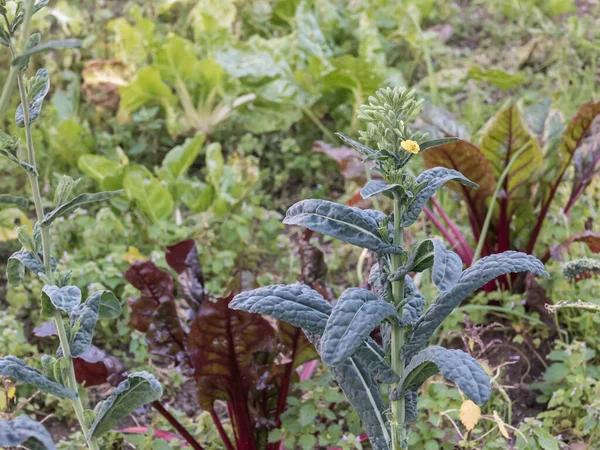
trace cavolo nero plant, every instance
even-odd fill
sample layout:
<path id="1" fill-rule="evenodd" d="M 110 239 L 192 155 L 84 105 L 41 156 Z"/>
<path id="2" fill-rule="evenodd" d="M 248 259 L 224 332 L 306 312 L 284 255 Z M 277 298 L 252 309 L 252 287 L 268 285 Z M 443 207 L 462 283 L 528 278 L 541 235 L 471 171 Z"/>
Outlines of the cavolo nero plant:
<path id="1" fill-rule="evenodd" d="M 490 378 L 477 361 L 465 352 L 426 345 L 438 327 L 461 301 L 488 282 L 505 273 L 529 271 L 545 275 L 543 264 L 534 257 L 523 253 L 511 251 L 482 258 L 463 272 L 460 256 L 445 248 L 441 240 L 428 238 L 411 249 L 404 248 L 403 230 L 414 224 L 430 197 L 446 182 L 455 181 L 471 188 L 478 188 L 466 176 L 452 169 L 436 167 L 415 176 L 407 165 L 411 159 L 430 148 L 456 139 L 427 140 L 427 134 L 412 131 L 410 125 L 422 102 L 414 92 L 401 88 L 384 88 L 359 109 L 359 116 L 366 124 L 366 130 L 360 132 L 360 142 L 339 134 L 341 139 L 358 150 L 366 162 L 372 162 L 385 181 L 369 181 L 360 193 L 366 198 L 381 194 L 393 199 L 394 209 L 392 214 L 374 210 L 363 210 L 324 200 L 308 199 L 294 204 L 287 212 L 283 223 L 302 226 L 372 251 L 376 254 L 378 262 L 371 270 L 369 282 L 373 289 L 350 288 L 332 305 L 310 287 L 300 284 L 269 286 L 238 294 L 230 304 L 231 308 L 273 316 L 304 330 L 360 417 L 374 449 L 379 450 L 406 448 L 410 422 L 416 421 L 418 389 L 427 378 L 440 372 L 478 405 L 485 403 L 491 395 Z M 426 302 L 409 273 L 431 269 L 433 282 L 440 293 L 426 310 Z M 380 347 L 369 335 L 381 323 L 384 347 Z M 379 384 L 389 385 L 388 404 L 384 404 Z"/>
<path id="2" fill-rule="evenodd" d="M 50 203 L 42 198 L 39 186 L 39 175 L 32 136 L 32 125 L 40 117 L 43 100 L 50 88 L 49 73 L 41 68 L 31 77 L 26 76 L 31 56 L 49 49 L 79 46 L 79 41 L 53 41 L 42 43 L 39 33 L 29 35 L 31 16 L 48 4 L 48 0 L 19 2 L 8 5 L 5 0 L 0 0 L 0 44 L 11 52 L 11 66 L 0 99 L 0 117 L 3 117 L 9 103 L 12 86 L 16 83 L 21 102 L 16 111 L 15 119 L 18 126 L 24 129 L 24 150 L 19 136 L 10 136 L 0 130 L 0 153 L 25 172 L 30 182 L 33 204 L 37 220 L 32 231 L 25 225 L 15 229 L 23 248 L 9 257 L 7 264 L 8 287 L 22 284 L 25 269 L 42 279 L 43 285 L 40 302 L 41 316 L 52 320 L 61 342 L 55 356 L 43 355 L 41 362 L 43 372 L 14 356 L 0 357 L 0 375 L 33 386 L 46 393 L 70 400 L 89 449 L 98 450 L 100 438 L 136 408 L 159 398 L 163 392 L 159 382 L 147 372 L 132 373 L 103 401 L 99 402 L 94 410 L 86 409 L 82 401 L 75 375 L 73 359 L 83 354 L 91 345 L 95 327 L 99 319 L 114 320 L 121 314 L 120 301 L 109 291 L 92 292 L 82 303 L 82 292 L 71 280 L 72 270 L 60 270 L 52 254 L 50 228 L 57 218 L 66 216 L 80 206 L 113 198 L 122 192 L 118 191 L 73 195 L 78 182 L 64 175 L 56 187 L 51 211 L 45 211 L 45 205 Z M 13 420 L 0 420 L 0 447 L 23 445 L 30 448 L 51 450 L 55 448 L 51 438 L 42 425 L 25 416 L 21 416 Z M 2 200 L 26 208 L 32 203 L 24 198 L 3 194 Z M 20 29 L 20 38 L 14 37 Z"/>

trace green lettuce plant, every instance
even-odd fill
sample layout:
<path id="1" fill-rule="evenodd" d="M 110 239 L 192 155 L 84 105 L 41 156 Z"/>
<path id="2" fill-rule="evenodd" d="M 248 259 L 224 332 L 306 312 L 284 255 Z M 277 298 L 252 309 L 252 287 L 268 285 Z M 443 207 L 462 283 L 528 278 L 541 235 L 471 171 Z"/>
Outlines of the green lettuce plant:
<path id="1" fill-rule="evenodd" d="M 378 263 L 372 268 L 369 281 L 373 290 L 352 287 L 344 292 L 333 306 L 314 290 L 302 284 L 268 286 L 239 294 L 231 301 L 230 308 L 274 316 L 304 330 L 359 415 L 374 449 L 381 450 L 407 448 L 408 425 L 416 420 L 418 389 L 427 378 L 440 372 L 459 387 L 471 400 L 480 405 L 487 401 L 491 393 L 489 376 L 476 360 L 465 352 L 426 345 L 438 327 L 459 304 L 473 292 L 497 277 L 506 273 L 530 271 L 536 274 L 545 274 L 543 264 L 531 255 L 510 251 L 482 258 L 464 272 L 459 255 L 446 249 L 440 239 L 426 239 L 411 249 L 405 248 L 404 229 L 414 224 L 430 197 L 446 182 L 453 181 L 474 189 L 478 186 L 460 172 L 442 167 L 435 167 L 415 176 L 407 166 L 412 158 L 431 147 L 457 140 L 453 138 L 427 140 L 427 134 L 412 131 L 410 125 L 422 102 L 413 91 L 402 88 L 384 88 L 359 109 L 359 116 L 366 124 L 366 129 L 360 132 L 360 142 L 339 134 L 341 139 L 358 150 L 366 162 L 371 162 L 384 179 L 369 181 L 361 192 L 363 199 L 382 194 L 393 200 L 394 208 L 392 215 L 374 210 L 363 210 L 324 200 L 308 199 L 294 204 L 287 212 L 283 223 L 305 227 L 372 251 L 376 254 Z M 440 295 L 425 310 L 426 302 L 409 273 L 422 272 L 431 269 L 433 282 Z M 380 324 L 382 329 L 384 348 L 380 347 L 369 335 Z M 379 383 L 389 385 L 389 404 L 384 403 Z"/>
<path id="2" fill-rule="evenodd" d="M 35 386 L 46 393 L 70 400 L 89 449 L 98 450 L 100 438 L 137 407 L 157 399 L 162 395 L 162 388 L 159 382 L 147 372 L 132 373 L 105 400 L 98 403 L 93 411 L 84 408 L 75 374 L 73 359 L 83 354 L 91 345 L 95 328 L 99 319 L 114 320 L 121 314 L 120 301 L 109 291 L 92 292 L 82 303 L 82 290 L 71 282 L 72 270 L 60 270 L 52 254 L 50 228 L 58 218 L 66 216 L 81 206 L 110 199 L 120 195 L 121 191 L 75 194 L 78 181 L 66 176 L 62 177 L 55 189 L 53 203 L 43 199 L 39 187 L 39 174 L 32 135 L 32 124 L 40 117 L 43 101 L 50 88 L 49 73 L 44 69 L 38 69 L 34 76 L 27 77 L 26 73 L 32 56 L 45 50 L 80 46 L 80 41 L 53 41 L 42 43 L 40 33 L 29 35 L 31 16 L 48 4 L 48 0 L 17 2 L 15 10 L 7 8 L 7 1 L 1 0 L 0 15 L 5 26 L 0 24 L 0 44 L 11 51 L 11 67 L 0 101 L 0 118 L 4 115 L 10 99 L 11 85 L 15 80 L 21 101 L 16 110 L 15 119 L 17 126 L 24 129 L 26 149 L 22 149 L 20 136 L 11 136 L 0 131 L 0 154 L 26 173 L 31 187 L 33 203 L 37 220 L 33 228 L 22 225 L 15 230 L 23 248 L 9 257 L 7 264 L 7 279 L 10 287 L 22 284 L 25 269 L 40 278 L 43 283 L 40 305 L 41 317 L 52 320 L 60 341 L 56 355 L 43 355 L 41 361 L 42 371 L 11 355 L 0 358 L 0 376 Z M 16 420 L 0 420 L 0 447 L 22 445 L 38 449 L 55 449 L 54 444 L 42 425 L 26 417 L 18 417 Z M 31 204 L 30 200 L 5 194 L 3 199 L 25 208 Z M 50 203 L 51 211 L 47 212 L 45 206 Z M 14 36 L 21 29 L 19 40 Z"/>

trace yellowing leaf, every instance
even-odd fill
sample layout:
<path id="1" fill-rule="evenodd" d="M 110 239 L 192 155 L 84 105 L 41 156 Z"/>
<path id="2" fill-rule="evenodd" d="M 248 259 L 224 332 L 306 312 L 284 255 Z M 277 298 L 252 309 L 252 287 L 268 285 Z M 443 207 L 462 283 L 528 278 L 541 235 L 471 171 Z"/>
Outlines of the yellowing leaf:
<path id="1" fill-rule="evenodd" d="M 494 409 L 493 413 L 494 419 L 496 422 L 498 426 L 500 432 L 504 438 L 509 439 L 510 437 L 505 426 L 505 424 L 498 414 Z"/>
<path id="2" fill-rule="evenodd" d="M 16 392 L 16 386 L 14 386 L 8 389 L 7 394 L 8 398 L 12 400 L 15 396 Z"/>
<path id="3" fill-rule="evenodd" d="M 465 400 L 462 404 L 460 408 L 460 419 L 464 426 L 466 427 L 467 431 L 471 431 L 477 424 L 481 416 L 481 411 L 480 407 L 470 400 Z"/>
<path id="4" fill-rule="evenodd" d="M 149 259 L 147 256 L 142 255 L 140 251 L 136 247 L 130 246 L 127 253 L 123 256 L 123 261 L 128 263 L 132 265 L 136 263 L 141 261 L 145 261 Z"/>

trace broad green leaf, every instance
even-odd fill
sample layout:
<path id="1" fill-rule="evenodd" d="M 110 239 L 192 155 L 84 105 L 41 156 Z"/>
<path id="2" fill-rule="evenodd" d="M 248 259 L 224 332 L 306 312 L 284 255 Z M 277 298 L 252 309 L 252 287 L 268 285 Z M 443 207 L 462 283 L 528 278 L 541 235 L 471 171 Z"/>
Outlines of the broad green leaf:
<path id="1" fill-rule="evenodd" d="M 519 105 L 512 104 L 501 110 L 487 122 L 483 130 L 480 148 L 482 153 L 490 163 L 494 176 L 499 179 L 514 155 L 522 149 L 524 149 L 509 170 L 502 187 L 504 193 L 500 199 L 501 211 L 505 211 L 506 217 L 511 217 L 519 202 L 529 202 L 530 192 L 528 188 L 533 183 L 543 164 L 543 155 L 537 139 L 531 135 L 524 123 Z"/>
<path id="2" fill-rule="evenodd" d="M 232 309 L 272 316 L 277 319 L 287 322 L 296 327 L 314 333 L 323 333 L 332 310 L 331 305 L 317 292 L 306 285 L 297 283 L 290 285 L 274 285 L 237 294 L 228 306 Z"/>
<path id="3" fill-rule="evenodd" d="M 83 43 L 79 40 L 75 39 L 67 39 L 63 40 L 54 40 L 28 48 L 20 55 L 19 55 L 12 60 L 11 65 L 17 67 L 22 67 L 28 64 L 30 57 L 38 53 L 56 49 L 73 48 L 81 47 Z"/>
<path id="4" fill-rule="evenodd" d="M 461 173 L 455 170 L 442 167 L 436 167 L 422 172 L 416 179 L 416 185 L 423 185 L 414 196 L 402 218 L 402 227 L 408 227 L 414 223 L 423 209 L 427 201 L 433 196 L 437 189 L 447 182 L 452 181 L 457 181 L 466 186 L 477 189 L 478 185 L 468 179 Z"/>
<path id="5" fill-rule="evenodd" d="M 81 291 L 77 286 L 69 286 L 61 287 L 53 285 L 45 285 L 42 290 L 42 294 L 47 296 L 55 307 L 65 312 L 70 312 L 80 305 L 82 296 Z"/>
<path id="6" fill-rule="evenodd" d="M 149 217 L 155 223 L 170 217 L 174 208 L 174 201 L 169 191 L 152 173 L 142 166 L 132 166 L 125 177 L 123 184 L 127 193 Z"/>
<path id="7" fill-rule="evenodd" d="M 205 134 L 199 134 L 193 138 L 189 138 L 181 145 L 175 147 L 166 154 L 162 162 L 162 167 L 167 170 L 168 170 L 171 176 L 176 179 L 186 174 L 188 170 L 194 162 L 200 153 L 205 139 Z"/>
<path id="8" fill-rule="evenodd" d="M 545 98 L 527 107 L 523 113 L 523 117 L 527 125 L 536 137 L 538 141 L 543 149 L 545 157 L 549 156 L 549 151 L 554 150 L 565 128 L 564 117 L 560 110 L 553 108 L 552 98 Z"/>
<path id="9" fill-rule="evenodd" d="M 50 87 L 50 82 L 48 72 L 46 69 L 38 69 L 35 76 L 27 80 L 27 99 L 29 103 L 29 122 L 31 123 L 35 121 L 39 118 L 44 98 L 48 94 Z M 17 124 L 21 128 L 25 126 L 25 121 L 22 102 L 17 107 L 15 119 Z"/>
<path id="10" fill-rule="evenodd" d="M 468 186 L 455 182 L 448 183 L 448 187 L 459 194 L 466 202 L 471 214 L 477 221 L 481 228 L 487 211 L 486 200 L 491 197 L 495 189 L 496 181 L 490 164 L 478 147 L 464 140 L 438 146 L 431 148 L 421 155 L 427 168 L 444 167 L 469 175 L 469 179 L 479 186 L 478 190 L 473 190 Z"/>
<path id="11" fill-rule="evenodd" d="M 285 75 L 283 68 L 277 62 L 269 52 L 261 50 L 256 50 L 248 48 L 237 48 L 231 47 L 226 50 L 220 50 L 215 53 L 216 62 L 231 76 L 237 78 L 244 79 L 249 82 L 261 82 L 263 80 Z"/>
<path id="12" fill-rule="evenodd" d="M 13 356 L 7 356 L 0 359 L 0 376 L 10 377 L 20 382 L 32 385 L 46 392 L 62 398 L 67 398 L 72 399 L 76 398 L 76 393 L 71 389 L 49 379 L 38 370 L 26 365 L 24 361 Z"/>
<path id="13" fill-rule="evenodd" d="M 193 43 L 175 34 L 171 34 L 167 39 L 167 41 L 158 48 L 154 55 L 154 62 L 153 66 L 159 70 L 162 78 L 173 85 L 180 83 L 184 83 L 195 80 L 198 75 L 198 61 Z"/>
<path id="14" fill-rule="evenodd" d="M 432 139 L 450 138 L 457 137 L 462 140 L 466 141 L 470 139 L 470 132 L 466 126 L 458 122 L 455 116 L 447 110 L 439 106 L 434 105 L 428 102 L 424 102 L 417 120 L 414 127 L 423 132 L 427 132 Z M 455 167 L 449 167 L 457 170 L 462 171 Z M 470 172 L 464 172 L 470 174 Z"/>
<path id="15" fill-rule="evenodd" d="M 118 172 L 121 165 L 105 157 L 98 155 L 85 154 L 80 157 L 78 161 L 78 166 L 81 171 L 93 178 L 96 182 L 101 182 L 106 178 L 111 176 Z"/>
<path id="16" fill-rule="evenodd" d="M 394 306 L 378 298 L 375 294 L 368 290 L 359 288 L 353 288 L 345 290 L 334 306 L 322 336 L 321 347 L 321 355 L 326 366 L 336 366 L 350 357 L 367 338 L 375 327 L 383 320 L 388 317 L 397 314 Z"/>
<path id="17" fill-rule="evenodd" d="M 111 54 L 114 54 L 115 59 L 126 62 L 134 67 L 139 67 L 147 63 L 149 53 L 149 49 L 153 43 L 155 23 L 152 19 L 144 17 L 138 13 L 134 25 L 129 24 L 126 19 L 121 17 L 117 19 L 110 21 L 106 29 L 114 33 L 114 37 L 111 41 Z"/>
<path id="18" fill-rule="evenodd" d="M 489 83 L 504 90 L 518 87 L 524 83 L 526 79 L 524 72 L 519 72 L 515 74 L 511 74 L 499 69 L 484 69 L 479 66 L 473 66 L 469 69 L 468 78 Z"/>
<path id="19" fill-rule="evenodd" d="M 209 178 L 212 184 L 216 187 L 220 185 L 223 176 L 225 171 L 225 163 L 222 151 L 221 145 L 218 143 L 211 143 L 206 150 L 206 164 Z"/>
<path id="20" fill-rule="evenodd" d="M 100 306 L 98 314 L 100 319 L 116 319 L 121 316 L 122 310 L 121 305 L 119 301 L 112 292 L 108 291 L 101 291 L 102 293 L 100 297 Z"/>
<path id="21" fill-rule="evenodd" d="M 296 10 L 295 18 L 296 20 L 296 32 L 297 46 L 298 50 L 307 61 L 312 55 L 327 64 L 328 58 L 332 56 L 332 51 L 329 47 L 324 34 L 319 24 L 316 16 L 311 9 L 306 1 L 301 1 Z"/>
<path id="22" fill-rule="evenodd" d="M 447 249 L 442 241 L 438 239 L 433 239 L 434 251 L 435 255 L 434 257 L 432 275 L 433 283 L 440 292 L 444 292 L 455 286 L 462 272 L 462 261 L 458 255 L 452 251 Z"/>
<path id="23" fill-rule="evenodd" d="M 68 214 L 82 206 L 111 199 L 123 193 L 122 189 L 116 191 L 112 191 L 96 193 L 86 193 L 78 195 L 69 201 L 59 206 L 54 210 L 47 214 L 42 221 L 41 225 L 46 227 L 50 225 L 58 218 Z"/>
<path id="24" fill-rule="evenodd" d="M 148 66 L 139 70 L 136 77 L 132 83 L 127 86 L 122 86 L 119 91 L 121 96 L 120 105 L 120 109 L 128 115 L 145 105 L 158 105 L 164 108 L 175 101 L 174 95 L 171 90 L 162 80 L 158 69 Z"/>
<path id="25" fill-rule="evenodd" d="M 358 357 L 352 356 L 339 365 L 330 368 L 331 373 L 350 402 L 360 417 L 371 444 L 374 450 L 389 450 L 391 440 L 389 426 L 385 412 L 385 407 L 379 391 L 378 385 L 372 373 Z M 309 333 L 306 335 L 318 350 L 320 347 L 320 336 Z"/>
<path id="26" fill-rule="evenodd" d="M 187 206 L 188 206 L 193 213 L 200 213 L 208 210 L 211 206 L 215 197 L 215 190 L 212 185 L 207 184 L 200 181 L 194 180 L 187 185 L 185 190 L 181 195 L 181 201 Z"/>
<path id="27" fill-rule="evenodd" d="M 378 228 L 380 227 L 375 214 L 371 214 L 367 211 L 323 200 L 316 200 L 312 199 L 298 202 L 288 209 L 284 220 L 285 224 L 302 226 L 312 230 L 379 253 L 391 253 L 398 254 L 403 253 L 402 247 L 386 242 L 381 238 Z"/>
<path id="28" fill-rule="evenodd" d="M 42 424 L 31 419 L 27 415 L 22 415 L 12 420 L 0 419 L 0 448 L 21 446 L 31 450 L 57 450 L 50 435 Z"/>
<path id="29" fill-rule="evenodd" d="M 406 344 L 403 351 L 407 361 L 422 348 L 438 327 L 457 306 L 472 293 L 494 279 L 503 274 L 529 271 L 538 275 L 547 275 L 541 262 L 533 256 L 518 252 L 509 251 L 485 257 L 479 260 L 472 266 L 463 272 L 455 286 L 448 291 L 441 293 L 415 325 L 411 339 Z"/>
<path id="30" fill-rule="evenodd" d="M 450 350 L 437 346 L 431 346 L 416 354 L 405 369 L 404 375 L 397 388 L 392 394 L 392 399 L 396 400 L 402 396 L 408 391 L 415 391 L 430 377 L 440 372 L 447 379 L 455 383 L 465 395 L 478 405 L 484 404 L 489 398 L 491 394 L 490 378 L 480 364 L 470 355 L 460 350 Z"/>
<path id="31" fill-rule="evenodd" d="M 131 374 L 122 382 L 118 386 L 107 399 L 98 403 L 94 411 L 96 414 L 95 422 L 91 425 L 88 438 L 99 438 L 108 432 L 123 419 L 136 409 L 148 403 L 158 400 L 163 395 L 163 389 L 161 385 L 154 376 L 146 372 L 136 372 Z"/>
<path id="32" fill-rule="evenodd" d="M 0 203 L 7 204 L 11 204 L 19 206 L 25 208 L 29 206 L 29 202 L 30 201 L 25 198 L 6 194 L 0 194 Z"/>
<path id="33" fill-rule="evenodd" d="M 386 182 L 379 180 L 370 180 L 360 192 L 361 196 L 366 199 L 381 193 L 391 198 L 393 193 L 397 193 L 401 197 L 412 197 L 412 192 L 408 191 L 405 191 L 401 184 L 387 184 Z"/>
<path id="34" fill-rule="evenodd" d="M 71 352 L 73 357 L 80 357 L 88 348 L 91 345 L 95 328 L 100 315 L 100 311 L 104 310 L 108 317 L 118 317 L 120 314 L 120 304 L 114 295 L 108 291 L 97 291 L 88 297 L 84 303 L 80 304 L 70 312 L 71 327 L 72 333 Z"/>

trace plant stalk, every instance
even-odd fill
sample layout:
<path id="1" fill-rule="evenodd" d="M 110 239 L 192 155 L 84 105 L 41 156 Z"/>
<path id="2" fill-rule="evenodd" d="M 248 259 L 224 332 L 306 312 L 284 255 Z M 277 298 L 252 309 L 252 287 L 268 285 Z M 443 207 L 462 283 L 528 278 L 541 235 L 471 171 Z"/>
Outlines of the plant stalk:
<path id="1" fill-rule="evenodd" d="M 391 407 L 393 423 L 391 428 L 392 436 L 392 450 L 398 450 L 402 448 L 402 444 L 405 440 L 405 402 L 403 396 L 397 401 L 392 402 Z M 404 329 L 392 323 L 391 334 L 391 368 L 401 379 L 404 371 L 404 361 L 401 356 L 401 351 L 404 344 Z M 394 202 L 394 243 L 402 247 L 403 241 L 403 229 L 401 225 L 402 207 L 400 200 L 395 195 Z M 392 282 L 392 292 L 393 302 L 399 316 L 402 317 L 402 304 L 404 297 L 404 278 L 396 281 Z M 392 255 L 391 260 L 391 273 L 394 273 L 403 263 L 401 255 Z"/>
<path id="2" fill-rule="evenodd" d="M 60 344 L 63 355 L 68 364 L 67 371 L 67 380 L 68 386 L 78 395 L 78 387 L 75 375 L 70 346 L 62 316 L 58 311 L 54 318 L 54 323 L 59 336 Z M 24 80 L 24 75 L 21 71 L 17 76 L 17 82 L 21 100 L 23 111 L 27 149 L 27 157 L 28 163 L 37 169 L 31 129 L 29 103 L 27 98 Z M 43 259 L 45 269 L 45 273 L 51 283 L 53 279 L 51 263 L 51 257 L 50 236 L 48 227 L 41 226 L 41 235 Z M 38 176 L 29 172 L 28 175 L 32 190 L 32 195 L 35 207 L 38 223 L 41 223 L 44 217 L 44 212 L 40 190 Z M 72 406 L 85 436 L 88 437 L 89 429 L 85 421 L 83 404 L 79 395 L 71 401 Z M 96 439 L 90 439 L 86 442 L 90 450 L 99 450 L 98 444 Z M 12 46 L 10 51 L 14 53 Z"/>

